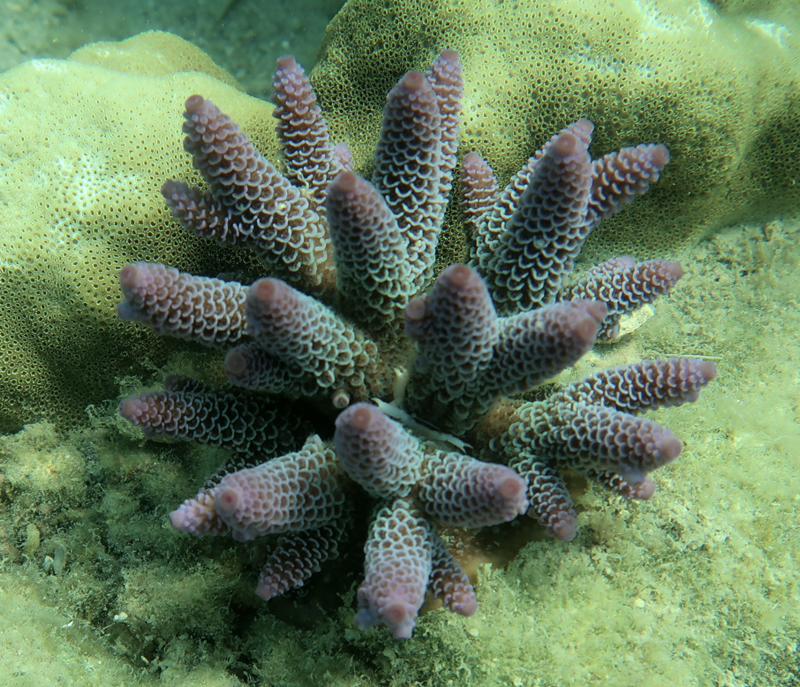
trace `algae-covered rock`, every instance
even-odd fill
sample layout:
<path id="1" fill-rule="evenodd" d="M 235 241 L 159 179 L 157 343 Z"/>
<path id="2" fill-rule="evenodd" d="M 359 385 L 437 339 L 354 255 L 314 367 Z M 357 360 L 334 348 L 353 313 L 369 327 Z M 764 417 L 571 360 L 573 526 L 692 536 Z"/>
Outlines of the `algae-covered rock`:
<path id="1" fill-rule="evenodd" d="M 643 198 L 592 236 L 585 255 L 632 253 L 640 257 L 660 257 L 725 224 L 778 212 L 800 202 L 800 7 L 791 0 L 719 0 L 714 4 L 681 0 L 531 0 L 513 3 L 494 0 L 350 0 L 329 26 L 312 79 L 333 131 L 353 144 L 359 166 L 368 166 L 387 90 L 404 70 L 423 67 L 442 48 L 458 49 L 463 60 L 466 85 L 461 153 L 476 150 L 486 157 L 504 182 L 554 131 L 584 116 L 596 124 L 592 153 L 596 157 L 624 145 L 658 141 L 669 146 L 672 158 L 660 182 Z"/>
<path id="2" fill-rule="evenodd" d="M 188 235 L 167 213 L 159 188 L 168 177 L 200 181 L 182 147 L 183 102 L 196 92 L 224 105 L 266 154 L 276 151 L 272 107 L 237 90 L 235 81 L 198 49 L 170 34 L 148 33 L 120 43 L 95 45 L 79 50 L 72 59 L 30 61 L 0 75 L 0 323 L 0 431 L 9 431 L 39 417 L 56 418 L 65 425 L 84 419 L 85 406 L 116 395 L 116 377 L 162 363 L 171 345 L 142 329 L 133 330 L 117 320 L 115 306 L 119 301 L 118 272 L 133 260 L 159 260 L 197 274 L 216 274 L 220 267 L 234 269 L 238 257 Z"/>

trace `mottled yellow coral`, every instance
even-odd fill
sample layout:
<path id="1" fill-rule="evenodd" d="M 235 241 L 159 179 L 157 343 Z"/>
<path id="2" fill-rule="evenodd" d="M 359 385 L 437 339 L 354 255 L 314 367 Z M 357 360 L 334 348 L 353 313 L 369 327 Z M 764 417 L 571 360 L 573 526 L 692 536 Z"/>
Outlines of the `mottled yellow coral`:
<path id="1" fill-rule="evenodd" d="M 386 91 L 404 70 L 423 67 L 443 47 L 460 51 L 466 80 L 461 152 L 479 151 L 504 181 L 556 130 L 584 116 L 596 124 L 593 158 L 625 145 L 659 141 L 669 146 L 672 160 L 657 188 L 621 216 L 605 223 L 591 238 L 583 256 L 633 254 L 640 258 L 663 256 L 722 225 L 775 212 L 800 204 L 800 71 L 800 8 L 790 0 L 719 0 L 712 5 L 700 0 L 532 0 L 511 3 L 497 0 L 350 0 L 329 26 L 312 79 L 334 134 L 350 141 L 358 168 L 368 166 Z"/>
<path id="2" fill-rule="evenodd" d="M 181 125 L 184 100 L 195 92 L 223 103 L 261 149 L 274 157 L 276 146 L 271 105 L 243 94 L 232 79 L 200 51 L 176 36 L 150 33 L 117 45 L 107 44 L 81 49 L 73 60 L 33 60 L 0 75 L 0 361 L 0 431 L 17 429 L 25 422 L 44 416 L 68 423 L 84 419 L 85 406 L 116 395 L 115 379 L 132 368 L 163 363 L 168 347 L 147 331 L 130 332 L 117 318 L 115 308 L 119 300 L 118 273 L 123 266 L 135 260 L 161 260 L 190 272 L 216 274 L 220 268 L 233 270 L 247 258 L 223 252 L 189 235 L 171 219 L 159 191 L 163 180 L 175 176 L 201 182 L 182 149 Z"/>

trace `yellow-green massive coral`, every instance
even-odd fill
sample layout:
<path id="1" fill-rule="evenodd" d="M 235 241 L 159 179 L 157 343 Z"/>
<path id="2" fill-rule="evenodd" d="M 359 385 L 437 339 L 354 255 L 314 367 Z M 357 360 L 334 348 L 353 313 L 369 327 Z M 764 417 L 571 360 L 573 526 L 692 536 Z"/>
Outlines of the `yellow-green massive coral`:
<path id="1" fill-rule="evenodd" d="M 312 76 L 337 139 L 353 147 L 359 173 L 366 171 L 377 136 L 385 94 L 404 70 L 428 64 L 433 53 L 444 47 L 460 49 L 467 75 L 462 152 L 474 149 L 486 156 L 502 178 L 511 174 L 555 130 L 585 115 L 597 124 L 594 156 L 630 143 L 661 140 L 670 146 L 672 160 L 662 181 L 646 198 L 593 236 L 595 247 L 614 242 L 613 254 L 659 255 L 726 221 L 798 203 L 800 191 L 800 89 L 797 85 L 798 22 L 791 0 L 719 0 L 713 4 L 684 0 L 554 1 L 500 2 L 496 0 L 353 0 L 333 22 L 322 50 L 322 61 Z M 67 60 L 34 60 L 0 76 L 0 430 L 10 430 L 40 415 L 81 418 L 86 404 L 115 395 L 114 377 L 145 360 L 156 366 L 164 359 L 165 344 L 146 332 L 125 335 L 114 314 L 119 268 L 134 260 L 163 260 L 187 272 L 211 274 L 237 256 L 223 255 L 186 234 L 169 219 L 159 189 L 164 178 L 198 180 L 181 151 L 178 122 L 187 96 L 197 92 L 221 101 L 261 150 L 274 159 L 276 147 L 270 106 L 240 93 L 234 80 L 197 49 L 176 37 L 151 33 L 117 44 L 104 44 L 80 50 Z"/>
<path id="2" fill-rule="evenodd" d="M 771 213 L 800 203 L 800 10 L 793 0 L 749 1 L 659 0 L 525 0 L 513 3 L 496 0 L 350 0 L 330 25 L 312 78 L 333 131 L 350 142 L 361 141 L 354 149 L 357 161 L 366 163 L 378 130 L 385 93 L 401 72 L 427 63 L 434 52 L 447 47 L 460 51 L 467 79 L 461 151 L 480 151 L 504 180 L 555 130 L 583 116 L 595 122 L 598 133 L 591 149 L 594 155 L 641 141 L 661 141 L 669 147 L 672 161 L 657 189 L 590 238 L 589 251 L 606 249 L 613 254 L 662 255 L 726 223 Z"/>
<path id="3" fill-rule="evenodd" d="M 244 95 L 231 77 L 195 47 L 169 34 L 147 33 L 119 44 L 101 44 L 80 50 L 67 60 L 34 60 L 0 75 L 0 431 L 11 430 L 41 415 L 71 421 L 82 418 L 85 405 L 116 395 L 115 377 L 146 360 L 151 365 L 161 364 L 167 349 L 149 332 L 127 332 L 116 316 L 119 270 L 134 259 L 161 259 L 188 270 L 215 274 L 226 257 L 174 225 L 158 191 L 164 179 L 175 176 L 199 179 L 182 151 L 179 125 L 185 99 L 196 91 L 224 103 L 263 150 L 276 150 L 271 105 Z"/>

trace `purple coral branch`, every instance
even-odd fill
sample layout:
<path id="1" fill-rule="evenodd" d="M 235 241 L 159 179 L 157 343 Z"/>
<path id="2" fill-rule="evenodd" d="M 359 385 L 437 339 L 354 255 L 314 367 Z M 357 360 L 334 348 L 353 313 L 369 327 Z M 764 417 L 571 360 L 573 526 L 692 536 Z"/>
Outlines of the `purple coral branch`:
<path id="1" fill-rule="evenodd" d="M 158 263 L 137 262 L 126 266 L 119 272 L 123 301 L 116 309 L 121 320 L 137 320 L 150 326 L 158 333 L 223 348 L 235 345 L 245 338 L 244 306 L 248 288 L 238 283 L 203 277 L 196 277 Z"/>
<path id="2" fill-rule="evenodd" d="M 410 501 L 398 497 L 392 504 L 381 509 L 373 520 L 365 547 L 365 578 L 357 593 L 359 611 L 356 615 L 356 623 L 364 630 L 382 623 L 390 629 L 394 638 L 410 638 L 416 623 L 417 614 L 423 603 L 432 567 L 432 550 L 429 525 L 420 510 Z"/>
<path id="3" fill-rule="evenodd" d="M 424 461 L 418 496 L 425 512 L 433 516 L 442 524 L 472 528 L 484 527 L 508 522 L 527 511 L 529 505 L 526 494 L 526 486 L 524 480 L 510 468 L 501 464 L 483 462 L 461 454 L 437 452 Z"/>
<path id="4" fill-rule="evenodd" d="M 220 394 L 201 387 L 191 380 L 185 385 L 185 378 L 171 376 L 167 378 L 164 391 L 148 392 L 126 398 L 119 404 L 119 414 L 135 426 L 139 426 L 147 439 L 161 437 L 196 442 L 230 450 L 241 456 L 251 457 L 257 454 L 263 457 L 277 455 L 297 447 L 297 435 L 309 429 L 294 409 L 286 405 L 227 394 Z"/>
<path id="5" fill-rule="evenodd" d="M 329 391 L 336 407 L 344 408 L 352 401 L 365 400 L 374 394 L 379 395 L 390 383 L 390 372 L 378 369 L 378 349 L 374 343 L 324 305 L 277 279 L 260 279 L 251 286 L 246 302 L 248 329 L 258 346 L 291 368 L 298 369 L 313 379 L 321 391 Z"/>
<path id="6" fill-rule="evenodd" d="M 361 403 L 350 406 L 336 419 L 335 444 L 338 457 L 349 476 L 373 496 L 384 498 L 399 496 L 408 496 L 412 488 L 420 481 L 423 457 L 419 442 L 374 406 Z"/>
<path id="7" fill-rule="evenodd" d="M 503 320 L 501 333 L 491 363 L 483 377 L 482 390 L 484 394 L 497 398 L 523 392 L 531 389 L 573 364 L 592 348 L 606 313 L 604 304 L 589 300 L 577 300 L 547 306 Z"/>
<path id="8" fill-rule="evenodd" d="M 164 184 L 163 193 L 173 215 L 189 229 L 201 236 L 227 244 L 242 244 L 252 249 L 259 258 L 280 272 L 281 276 L 304 284 L 313 289 L 326 288 L 333 275 L 325 224 L 304 195 L 284 177 L 255 149 L 250 140 L 228 116 L 224 114 L 210 101 L 194 94 L 186 102 L 184 130 L 185 136 L 184 148 L 192 155 L 194 165 L 209 183 L 214 201 L 196 191 L 174 183 Z M 204 220 L 207 213 L 212 215 L 213 222 Z M 197 205 L 203 205 L 204 212 L 197 212 Z"/>
<path id="9" fill-rule="evenodd" d="M 592 180 L 588 141 L 566 129 L 547 147 L 535 166 L 530 183 L 519 199 L 519 206 L 500 236 L 497 247 L 483 269 L 485 275 L 491 275 L 488 285 L 500 314 L 513 314 L 554 302 L 565 276 L 572 270 L 573 264 L 589 232 L 584 222 Z"/>
<path id="10" fill-rule="evenodd" d="M 633 147 L 626 147 L 593 161 L 593 181 L 587 216 L 587 224 L 590 231 L 603 220 L 619 212 L 623 206 L 648 190 L 651 184 L 657 181 L 670 158 L 669 152 L 666 146 L 659 144 L 641 145 Z"/>
<path id="11" fill-rule="evenodd" d="M 554 398 L 591 404 L 600 404 L 629 413 L 638 413 L 645 410 L 663 407 L 673 407 L 697 400 L 701 390 L 717 377 L 716 365 L 713 361 L 691 358 L 670 358 L 665 360 L 645 360 L 624 366 L 604 370 L 567 386 Z"/>
<path id="12" fill-rule="evenodd" d="M 679 261 L 653 260 L 637 264 L 632 258 L 623 257 L 609 260 L 586 271 L 576 283 L 563 290 L 559 295 L 561 300 L 590 299 L 600 301 L 606 305 L 608 312 L 598 336 L 598 340 L 612 340 L 618 336 L 620 318 L 625 314 L 633 311 L 645 304 L 655 301 L 658 296 L 668 294 L 684 273 Z"/>
<path id="13" fill-rule="evenodd" d="M 547 456 L 557 467 L 581 471 L 614 472 L 635 483 L 641 482 L 646 474 L 674 460 L 681 453 L 682 443 L 667 429 L 653 422 L 602 406 L 576 402 L 563 402 L 549 400 L 527 404 L 517 411 L 518 422 L 512 425 L 505 440 L 508 456 Z"/>
<path id="14" fill-rule="evenodd" d="M 285 593 L 289 589 L 302 587 L 315 572 L 319 572 L 321 564 L 328 560 L 336 558 L 339 552 L 339 545 L 344 538 L 345 528 L 340 518 L 327 525 L 282 537 L 272 551 L 261 572 L 255 593 L 265 601 Z"/>
<path id="15" fill-rule="evenodd" d="M 441 599 L 445 608 L 465 617 L 469 617 L 474 614 L 478 607 L 474 589 L 468 577 L 436 532 L 431 532 L 432 554 L 432 568 L 429 583 L 429 588 L 435 599 Z"/>
<path id="16" fill-rule="evenodd" d="M 327 124 L 318 105 L 316 96 L 304 71 L 291 55 L 278 58 L 276 71 L 273 81 L 273 101 L 276 105 L 272 115 L 279 120 L 278 131 L 282 139 L 287 178 L 298 187 L 308 189 L 308 197 L 317 212 L 324 213 L 324 201 L 327 187 L 343 169 L 330 138 Z"/>
<path id="17" fill-rule="evenodd" d="M 417 344 L 416 368 L 431 379 L 431 385 L 443 391 L 443 401 L 446 403 L 465 395 L 491 361 L 494 349 L 499 337 L 499 329 L 495 310 L 484 282 L 476 272 L 465 265 L 452 265 L 443 271 L 436 281 L 430 294 L 414 299 L 405 312 L 406 332 Z"/>
<path id="18" fill-rule="evenodd" d="M 372 182 L 382 195 L 397 221 L 400 230 L 407 240 L 407 258 L 413 274 L 413 291 L 420 291 L 431 278 L 440 226 L 447 200 L 445 192 L 449 187 L 448 178 L 455 164 L 453 145 L 445 142 L 456 133 L 453 129 L 457 121 L 457 107 L 451 100 L 454 88 L 460 88 L 460 66 L 456 54 L 444 58 L 433 72 L 438 80 L 435 89 L 420 71 L 409 71 L 388 94 L 379 142 L 376 148 L 375 165 Z M 443 121 L 442 107 L 447 110 Z"/>
<path id="19" fill-rule="evenodd" d="M 402 233 L 392 212 L 377 189 L 367 181 L 350 172 L 344 172 L 327 188 L 327 215 L 337 268 L 337 287 L 345 314 L 384 337 L 398 338 L 402 313 L 413 293 L 412 271 L 407 260 L 407 239 Z"/>
<path id="20" fill-rule="evenodd" d="M 577 526 L 577 515 L 574 509 L 574 504 L 563 478 L 543 461 L 533 457 L 522 457 L 518 456 L 510 461 L 509 465 L 527 481 L 530 507 L 527 513 L 530 517 L 537 518 L 548 534 L 562 541 L 568 541 L 575 537 Z"/>
<path id="21" fill-rule="evenodd" d="M 494 173 L 486 162 L 475 152 L 471 152 L 463 157 L 460 179 L 462 186 L 462 209 L 464 217 L 464 224 L 467 234 L 472 237 L 476 236 L 480 227 L 488 221 L 488 216 L 497 202 L 498 183 Z"/>
<path id="22" fill-rule="evenodd" d="M 425 513 L 448 525 L 479 527 L 507 522 L 528 508 L 524 481 L 512 470 L 503 465 L 482 462 L 461 454 L 423 451 L 419 442 L 375 407 L 363 403 L 353 405 L 341 414 L 336 422 L 335 443 L 339 458 L 348 474 L 371 494 L 385 498 L 404 497 L 414 492 Z"/>
<path id="23" fill-rule="evenodd" d="M 253 468 L 248 468 L 225 475 L 215 487 L 203 489 L 195 499 L 185 501 L 178 509 L 170 514 L 170 521 L 175 529 L 201 536 L 230 533 L 236 541 L 246 541 L 269 534 L 302 531 L 321 527 L 343 516 L 347 478 L 333 451 L 322 443 L 319 437 L 312 436 L 300 451 L 290 453 Z"/>
<path id="24" fill-rule="evenodd" d="M 461 99 L 463 94 L 463 80 L 462 67 L 458 53 L 453 50 L 444 50 L 434 61 L 425 75 L 437 97 L 441 119 L 440 137 L 441 143 L 441 158 L 439 166 L 440 173 L 438 205 L 439 223 L 443 218 L 448 196 L 452 186 L 453 173 L 456 163 L 456 158 L 460 128 Z"/>
<path id="25" fill-rule="evenodd" d="M 498 320 L 486 287 L 477 272 L 464 265 L 453 265 L 442 272 L 430 294 L 413 300 L 406 309 L 406 331 L 417 344 L 418 354 L 406 393 L 405 404 L 409 410 L 452 432 L 460 433 L 472 426 L 478 417 L 501 397 L 529 390 L 575 362 L 592 347 L 606 311 L 604 305 L 593 301 L 580 301 L 561 303 Z"/>

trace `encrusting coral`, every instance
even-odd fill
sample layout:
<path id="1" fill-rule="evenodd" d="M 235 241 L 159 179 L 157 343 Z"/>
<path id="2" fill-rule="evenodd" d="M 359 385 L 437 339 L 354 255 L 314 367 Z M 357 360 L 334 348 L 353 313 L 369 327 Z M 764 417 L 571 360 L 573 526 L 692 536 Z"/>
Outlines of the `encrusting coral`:
<path id="1" fill-rule="evenodd" d="M 644 409 L 693 401 L 716 373 L 713 363 L 690 359 L 655 360 L 604 371 L 531 402 L 519 397 L 581 358 L 600 337 L 611 338 L 621 314 L 665 294 L 683 274 L 678 263 L 614 259 L 571 281 L 575 260 L 591 229 L 655 182 L 670 156 L 663 145 L 640 145 L 591 161 L 588 150 L 593 125 L 583 118 L 552 137 L 500 193 L 489 165 L 471 152 L 463 160 L 464 216 L 474 244 L 472 265 L 453 264 L 434 279 L 436 248 L 457 161 L 462 69 L 457 52 L 444 50 L 426 74 L 409 71 L 389 93 L 371 183 L 352 173 L 348 148 L 333 145 L 310 83 L 292 58 L 281 58 L 274 83 L 278 129 L 284 144 L 284 175 L 262 156 L 234 122 L 201 95 L 188 98 L 184 117 L 185 147 L 209 184 L 206 191 L 168 180 L 161 189 L 173 214 L 187 229 L 225 245 L 249 246 L 272 275 L 250 285 L 184 274 L 160 264 L 134 263 L 122 269 L 120 317 L 145 323 L 159 332 L 227 350 L 224 368 L 232 389 L 222 395 L 185 378 L 169 378 L 166 390 L 125 398 L 119 412 L 149 437 L 166 436 L 231 448 L 233 458 L 169 517 L 173 528 L 199 536 L 228 534 L 240 541 L 281 533 L 256 590 L 265 600 L 302 584 L 332 556 L 347 528 L 352 493 L 361 488 L 378 501 L 366 546 L 365 579 L 358 592 L 358 625 L 385 624 L 396 638 L 410 637 L 427 589 L 453 611 L 468 616 L 478 608 L 472 585 L 438 533 L 438 527 L 478 528 L 509 521 L 524 513 L 539 519 L 550 534 L 565 541 L 575 535 L 575 511 L 561 471 L 580 471 L 627 498 L 647 499 L 655 492 L 648 473 L 678 457 L 682 444 L 669 430 L 636 415 Z M 472 442 L 478 458 L 465 454 Z"/>

